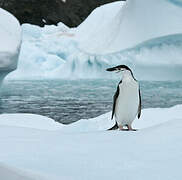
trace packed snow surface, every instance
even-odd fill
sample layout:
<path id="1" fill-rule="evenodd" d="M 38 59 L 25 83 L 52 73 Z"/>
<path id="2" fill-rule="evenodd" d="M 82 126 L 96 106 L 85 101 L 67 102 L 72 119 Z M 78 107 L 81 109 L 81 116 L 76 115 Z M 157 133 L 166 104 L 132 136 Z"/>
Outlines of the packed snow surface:
<path id="1" fill-rule="evenodd" d="M 119 131 L 105 131 L 115 123 L 110 118 L 111 114 L 110 112 L 95 118 L 87 120 L 81 120 L 75 123 L 66 126 L 60 125 L 60 129 L 53 131 L 49 131 L 55 127 L 54 123 L 50 124 L 51 119 L 44 120 L 46 117 L 30 115 L 30 119 L 24 114 L 16 114 L 16 119 L 14 115 L 6 115 L 7 124 L 4 123 L 4 119 L 1 124 L 1 114 L 0 117 L 0 160 L 1 158 L 0 172 L 5 171 L 21 172 L 30 178 L 35 179 L 36 175 L 42 177 L 48 177 L 53 180 L 62 179 L 84 180 L 111 179 L 124 179 L 128 180 L 135 179 L 164 179 L 169 180 L 173 179 L 178 180 L 182 178 L 181 172 L 182 150 L 182 134 L 181 130 L 182 126 L 182 105 L 178 105 L 174 107 L 163 109 L 143 109 L 141 119 L 134 121 L 134 127 L 139 130 L 135 132 Z M 45 120 L 46 128 L 40 130 L 40 121 Z M 22 126 L 27 120 L 31 120 L 31 126 Z M 24 172 L 31 172 L 29 175 Z M 21 119 L 19 124 L 17 119 Z M 16 121 L 16 126 L 12 121 Z M 10 173 L 6 173 L 6 177 Z"/>
<path id="2" fill-rule="evenodd" d="M 0 83 L 6 75 L 7 74 L 12 71 L 16 69 L 17 65 L 18 58 L 21 44 L 21 27 L 17 19 L 12 15 L 6 11 L 0 8 L 0 52 Z"/>
<path id="3" fill-rule="evenodd" d="M 57 123 L 55 122 L 51 119 L 47 117 L 39 115 L 31 114 L 3 114 L 1 115 L 0 116 L 0 125 L 5 126 L 23 127 L 32 128 L 43 130 L 57 130 L 61 128 L 62 127 L 60 123 Z"/>
<path id="4" fill-rule="evenodd" d="M 182 23 L 181 19 L 182 15 L 182 6 L 180 1 L 168 0 L 129 0 L 126 2 L 120 1 L 107 4 L 98 8 L 92 12 L 89 16 L 81 25 L 76 28 L 69 28 L 60 22 L 57 26 L 45 26 L 42 28 L 34 25 L 26 24 L 22 25 L 23 36 L 22 49 L 20 54 L 20 58 L 17 71 L 13 72 L 9 77 L 11 79 L 56 79 L 64 78 L 68 79 L 91 78 L 112 78 L 117 76 L 111 73 L 105 72 L 105 68 L 120 64 L 126 64 L 132 68 L 137 79 L 142 80 L 181 80 L 182 62 Z"/>
<path id="5" fill-rule="evenodd" d="M 43 178 L 41 175 L 32 173 L 30 172 L 28 172 L 24 170 L 19 169 L 14 167 L 10 167 L 4 164 L 0 163 L 0 176 L 2 180 L 44 180 L 48 179 L 43 176 Z"/>

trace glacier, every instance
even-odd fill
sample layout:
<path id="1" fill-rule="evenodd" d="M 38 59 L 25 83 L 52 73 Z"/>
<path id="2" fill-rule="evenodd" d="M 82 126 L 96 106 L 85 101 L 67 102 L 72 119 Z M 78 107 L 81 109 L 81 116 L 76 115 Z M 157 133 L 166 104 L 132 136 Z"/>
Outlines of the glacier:
<path id="1" fill-rule="evenodd" d="M 57 79 L 64 78 L 68 79 L 91 78 L 118 78 L 120 75 L 111 74 L 104 71 L 107 67 L 120 64 L 126 64 L 132 68 L 137 79 L 142 80 L 181 80 L 182 64 L 182 54 L 181 50 L 182 46 L 182 11 L 181 0 L 129 0 L 126 2 L 120 1 L 104 5 L 94 10 L 82 24 L 75 28 L 69 28 L 60 22 L 57 26 L 45 26 L 42 28 L 34 25 L 26 24 L 22 25 L 23 36 L 22 47 L 19 60 L 18 69 L 9 75 L 7 79 Z"/>
<path id="2" fill-rule="evenodd" d="M 8 12 L 0 8 L 0 40 L 1 38 L 0 47 L 0 84 L 1 84 L 5 76 L 10 72 L 16 69 L 21 45 L 21 27 L 17 19 L 12 15 Z"/>

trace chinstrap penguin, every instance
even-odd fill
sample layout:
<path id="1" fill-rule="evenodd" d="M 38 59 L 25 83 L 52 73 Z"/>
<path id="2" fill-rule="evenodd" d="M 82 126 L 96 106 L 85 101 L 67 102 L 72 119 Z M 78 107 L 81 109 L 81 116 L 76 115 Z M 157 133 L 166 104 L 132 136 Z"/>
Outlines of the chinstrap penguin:
<path id="1" fill-rule="evenodd" d="M 138 115 L 138 119 L 140 118 L 141 114 L 141 97 L 139 85 L 138 81 L 134 78 L 132 71 L 128 66 L 124 65 L 120 65 L 118 66 L 106 69 L 107 71 L 111 71 L 122 72 L 122 79 L 119 83 L 116 91 L 113 98 L 113 104 L 112 115 L 111 120 L 115 115 L 115 121 L 116 121 L 115 125 L 111 128 L 109 130 L 119 129 L 122 130 L 126 130 L 124 127 L 126 126 L 128 128 L 127 130 L 136 130 L 132 128 L 132 123 L 137 115 Z"/>

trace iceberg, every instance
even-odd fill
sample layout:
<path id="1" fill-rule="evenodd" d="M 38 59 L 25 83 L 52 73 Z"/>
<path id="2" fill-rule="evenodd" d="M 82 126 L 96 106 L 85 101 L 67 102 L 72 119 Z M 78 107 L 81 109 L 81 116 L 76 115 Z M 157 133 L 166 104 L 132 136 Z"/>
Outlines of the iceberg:
<path id="1" fill-rule="evenodd" d="M 116 52 L 124 49 L 131 48 L 142 42 L 162 36 L 166 36 L 171 34 L 175 34 L 182 33 L 182 24 L 181 20 L 182 12 L 182 6 L 176 5 L 176 1 L 160 0 L 128 0 L 124 3 L 122 2 L 118 2 L 107 5 L 97 9 L 88 17 L 86 21 L 81 24 L 77 29 L 78 33 L 77 34 L 79 43 L 79 47 L 84 51 L 93 54 L 103 54 Z M 110 10 L 111 9 L 113 10 L 111 15 Z"/>
<path id="2" fill-rule="evenodd" d="M 58 79 L 62 78 L 66 79 L 93 78 L 118 78 L 118 76 L 109 74 L 104 70 L 108 67 L 120 64 L 125 64 L 132 68 L 137 79 L 140 80 L 172 80 L 176 81 L 182 79 L 181 73 L 182 69 L 182 54 L 181 50 L 182 46 L 182 22 L 180 18 L 182 15 L 182 6 L 179 0 L 129 0 L 126 2 L 120 1 L 104 5 L 94 10 L 82 24 L 76 28 L 69 28 L 60 22 L 57 26 L 45 26 L 42 28 L 34 25 L 26 24 L 22 24 L 23 37 L 22 48 L 19 60 L 18 69 L 9 76 L 9 79 Z"/>
<path id="3" fill-rule="evenodd" d="M 2 82 L 4 78 L 9 72 L 13 71 L 17 68 L 17 64 L 20 50 L 21 42 L 21 27 L 17 19 L 12 15 L 6 11 L 0 8 L 0 40 L 1 38 L 0 47 L 0 83 Z"/>
<path id="4" fill-rule="evenodd" d="M 0 115 L 0 157 L 1 161 L 0 166 L 0 173 L 5 172 L 3 179 L 7 179 L 13 173 L 25 176 L 25 179 L 43 179 L 42 176 L 52 180 L 65 179 L 75 180 L 86 179 L 90 180 L 111 179 L 120 180 L 121 176 L 125 179 L 146 179 L 150 180 L 163 178 L 181 180 L 181 163 L 182 159 L 181 152 L 182 146 L 181 142 L 182 136 L 182 105 L 178 105 L 170 108 L 157 108 L 143 109 L 141 119 L 134 121 L 134 127 L 139 130 L 135 132 L 125 131 L 106 131 L 108 127 L 111 127 L 114 121 L 110 119 L 111 112 L 102 115 L 92 119 L 81 120 L 69 125 L 58 124 L 52 120 L 42 116 L 37 115 L 13 114 Z M 44 128 L 41 130 L 41 123 Z"/>

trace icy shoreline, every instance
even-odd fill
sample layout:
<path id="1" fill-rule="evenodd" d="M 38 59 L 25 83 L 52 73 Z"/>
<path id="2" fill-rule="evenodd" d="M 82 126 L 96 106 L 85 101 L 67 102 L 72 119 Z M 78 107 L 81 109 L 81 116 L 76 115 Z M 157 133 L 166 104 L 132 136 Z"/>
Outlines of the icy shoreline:
<path id="1" fill-rule="evenodd" d="M 87 120 L 81 120 L 70 125 L 65 126 L 56 123 L 45 117 L 35 115 L 15 114 L 7 115 L 9 114 L 0 115 L 0 161 L 18 169 L 25 169 L 36 174 L 41 174 L 54 180 L 60 179 L 72 179 L 76 180 L 85 179 L 91 180 L 96 179 L 121 179 L 120 173 L 124 179 L 165 179 L 170 180 L 174 178 L 177 180 L 182 178 L 180 171 L 182 144 L 181 146 L 182 135 L 181 131 L 182 125 L 182 105 L 178 105 L 171 108 L 144 109 L 142 112 L 142 118 L 135 121 L 134 126 L 140 130 L 136 132 L 104 131 L 114 123 L 110 118 L 110 112 L 93 119 Z M 38 175 L 34 176 L 28 175 L 29 178 L 36 179 Z"/>

